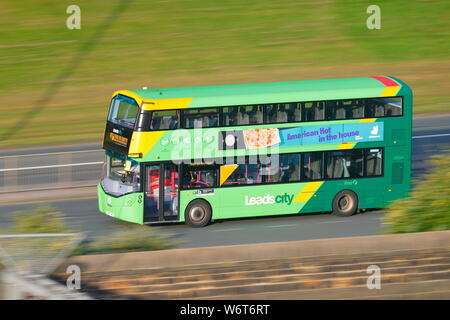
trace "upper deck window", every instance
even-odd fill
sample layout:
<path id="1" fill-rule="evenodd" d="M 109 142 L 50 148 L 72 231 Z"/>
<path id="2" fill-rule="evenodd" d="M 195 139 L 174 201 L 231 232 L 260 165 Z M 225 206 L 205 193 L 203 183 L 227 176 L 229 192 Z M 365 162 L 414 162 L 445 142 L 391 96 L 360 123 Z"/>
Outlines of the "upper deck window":
<path id="1" fill-rule="evenodd" d="M 219 113 L 217 108 L 204 108 L 200 109 L 193 109 L 183 110 L 184 128 L 188 129 L 195 128 L 199 128 L 214 127 L 218 126 L 218 115 Z"/>
<path id="2" fill-rule="evenodd" d="M 175 110 L 163 110 L 161 111 L 154 111 L 152 112 L 152 116 L 150 120 L 150 127 L 149 125 L 150 130 L 161 130 L 174 129 L 178 128 L 178 112 Z"/>
<path id="3" fill-rule="evenodd" d="M 324 120 L 325 118 L 324 109 L 325 111 L 325 102 L 318 101 L 316 102 L 308 102 L 304 103 L 303 109 L 304 115 L 303 120 L 306 121 L 317 121 Z"/>
<path id="4" fill-rule="evenodd" d="M 327 101 L 326 109 L 327 117 L 326 115 L 327 120 L 336 120 L 351 119 L 355 119 L 364 118 L 364 113 L 365 99 L 353 99 L 351 100 L 337 100 Z"/>
<path id="5" fill-rule="evenodd" d="M 118 95 L 113 98 L 111 104 L 108 119 L 110 122 L 133 129 L 135 124 L 137 115 L 139 111 L 138 104 L 132 99 L 122 95 Z"/>
<path id="6" fill-rule="evenodd" d="M 226 126 L 242 125 L 257 124 L 263 124 L 263 107 L 260 105 L 248 105 L 246 106 L 242 106 L 226 107 L 222 108 L 223 120 L 223 125 Z"/>
<path id="7" fill-rule="evenodd" d="M 301 103 L 288 103 L 286 104 L 271 104 L 266 106 L 266 123 L 277 123 L 296 122 L 301 121 Z"/>
<path id="8" fill-rule="evenodd" d="M 366 117 L 385 117 L 402 116 L 402 97 L 390 97 L 388 98 L 374 98 L 368 99 L 367 104 Z"/>

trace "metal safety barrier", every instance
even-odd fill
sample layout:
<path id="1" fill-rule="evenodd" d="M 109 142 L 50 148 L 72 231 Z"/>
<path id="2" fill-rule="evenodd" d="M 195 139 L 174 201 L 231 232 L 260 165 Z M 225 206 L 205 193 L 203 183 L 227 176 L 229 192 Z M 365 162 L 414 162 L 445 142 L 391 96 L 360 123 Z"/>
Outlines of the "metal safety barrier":
<path id="1" fill-rule="evenodd" d="M 79 187 L 90 186 L 97 184 L 101 176 L 102 168 L 104 161 L 104 151 L 100 149 L 96 150 L 47 153 L 25 155 L 9 156 L 0 157 L 0 193 L 6 193 L 27 191 L 44 190 Z"/>

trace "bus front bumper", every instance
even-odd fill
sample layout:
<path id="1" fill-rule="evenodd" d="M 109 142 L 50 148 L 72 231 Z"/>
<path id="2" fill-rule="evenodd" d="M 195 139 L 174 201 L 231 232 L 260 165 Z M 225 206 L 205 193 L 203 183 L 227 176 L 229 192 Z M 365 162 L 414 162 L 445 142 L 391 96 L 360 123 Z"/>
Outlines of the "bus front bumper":
<path id="1" fill-rule="evenodd" d="M 99 211 L 106 214 L 110 216 L 121 220 L 135 223 L 139 224 L 143 224 L 143 193 L 139 192 L 132 193 L 126 194 L 119 196 L 114 196 L 109 194 L 105 192 L 101 184 L 98 184 L 97 187 L 98 201 L 98 205 Z"/>

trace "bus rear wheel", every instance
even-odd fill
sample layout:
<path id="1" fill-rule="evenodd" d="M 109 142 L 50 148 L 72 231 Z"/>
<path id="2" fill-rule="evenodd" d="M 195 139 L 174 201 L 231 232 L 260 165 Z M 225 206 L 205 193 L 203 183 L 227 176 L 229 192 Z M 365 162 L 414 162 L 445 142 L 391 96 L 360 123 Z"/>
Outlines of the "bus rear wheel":
<path id="1" fill-rule="evenodd" d="M 185 221 L 189 226 L 197 228 L 206 226 L 210 222 L 212 214 L 211 206 L 205 200 L 198 199 L 191 202 L 186 209 L 185 214 Z"/>
<path id="2" fill-rule="evenodd" d="M 347 217 L 351 216 L 357 212 L 358 206 L 358 197 L 353 191 L 349 190 L 343 190 L 336 195 L 333 200 L 332 206 L 333 210 L 333 214 L 343 217 Z"/>

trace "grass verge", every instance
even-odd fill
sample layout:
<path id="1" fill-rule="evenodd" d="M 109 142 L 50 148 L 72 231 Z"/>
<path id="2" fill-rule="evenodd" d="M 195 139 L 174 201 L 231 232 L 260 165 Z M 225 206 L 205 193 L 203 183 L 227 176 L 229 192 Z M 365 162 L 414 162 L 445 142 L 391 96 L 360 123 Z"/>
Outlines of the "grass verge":
<path id="1" fill-rule="evenodd" d="M 329 1 L 265 0 L 238 1 L 175 0 L 171 1 L 117 0 L 112 2 L 79 0 L 77 4 L 81 9 L 81 30 L 66 29 L 66 9 L 69 4 L 63 1 L 4 0 L 0 6 L 0 76 L 2 125 L 0 131 L 0 147 L 96 140 L 101 141 L 110 94 L 117 89 L 149 87 L 170 87 L 234 83 L 313 79 L 389 74 L 398 77 L 412 86 L 415 94 L 415 113 L 449 111 L 450 88 L 450 30 L 447 26 L 450 9 L 450 2 L 445 0 L 411 2 L 386 0 L 377 2 L 382 11 L 382 26 L 380 30 L 369 30 L 366 26 L 368 2 L 360 0 L 355 1 L 333 0 Z"/>

